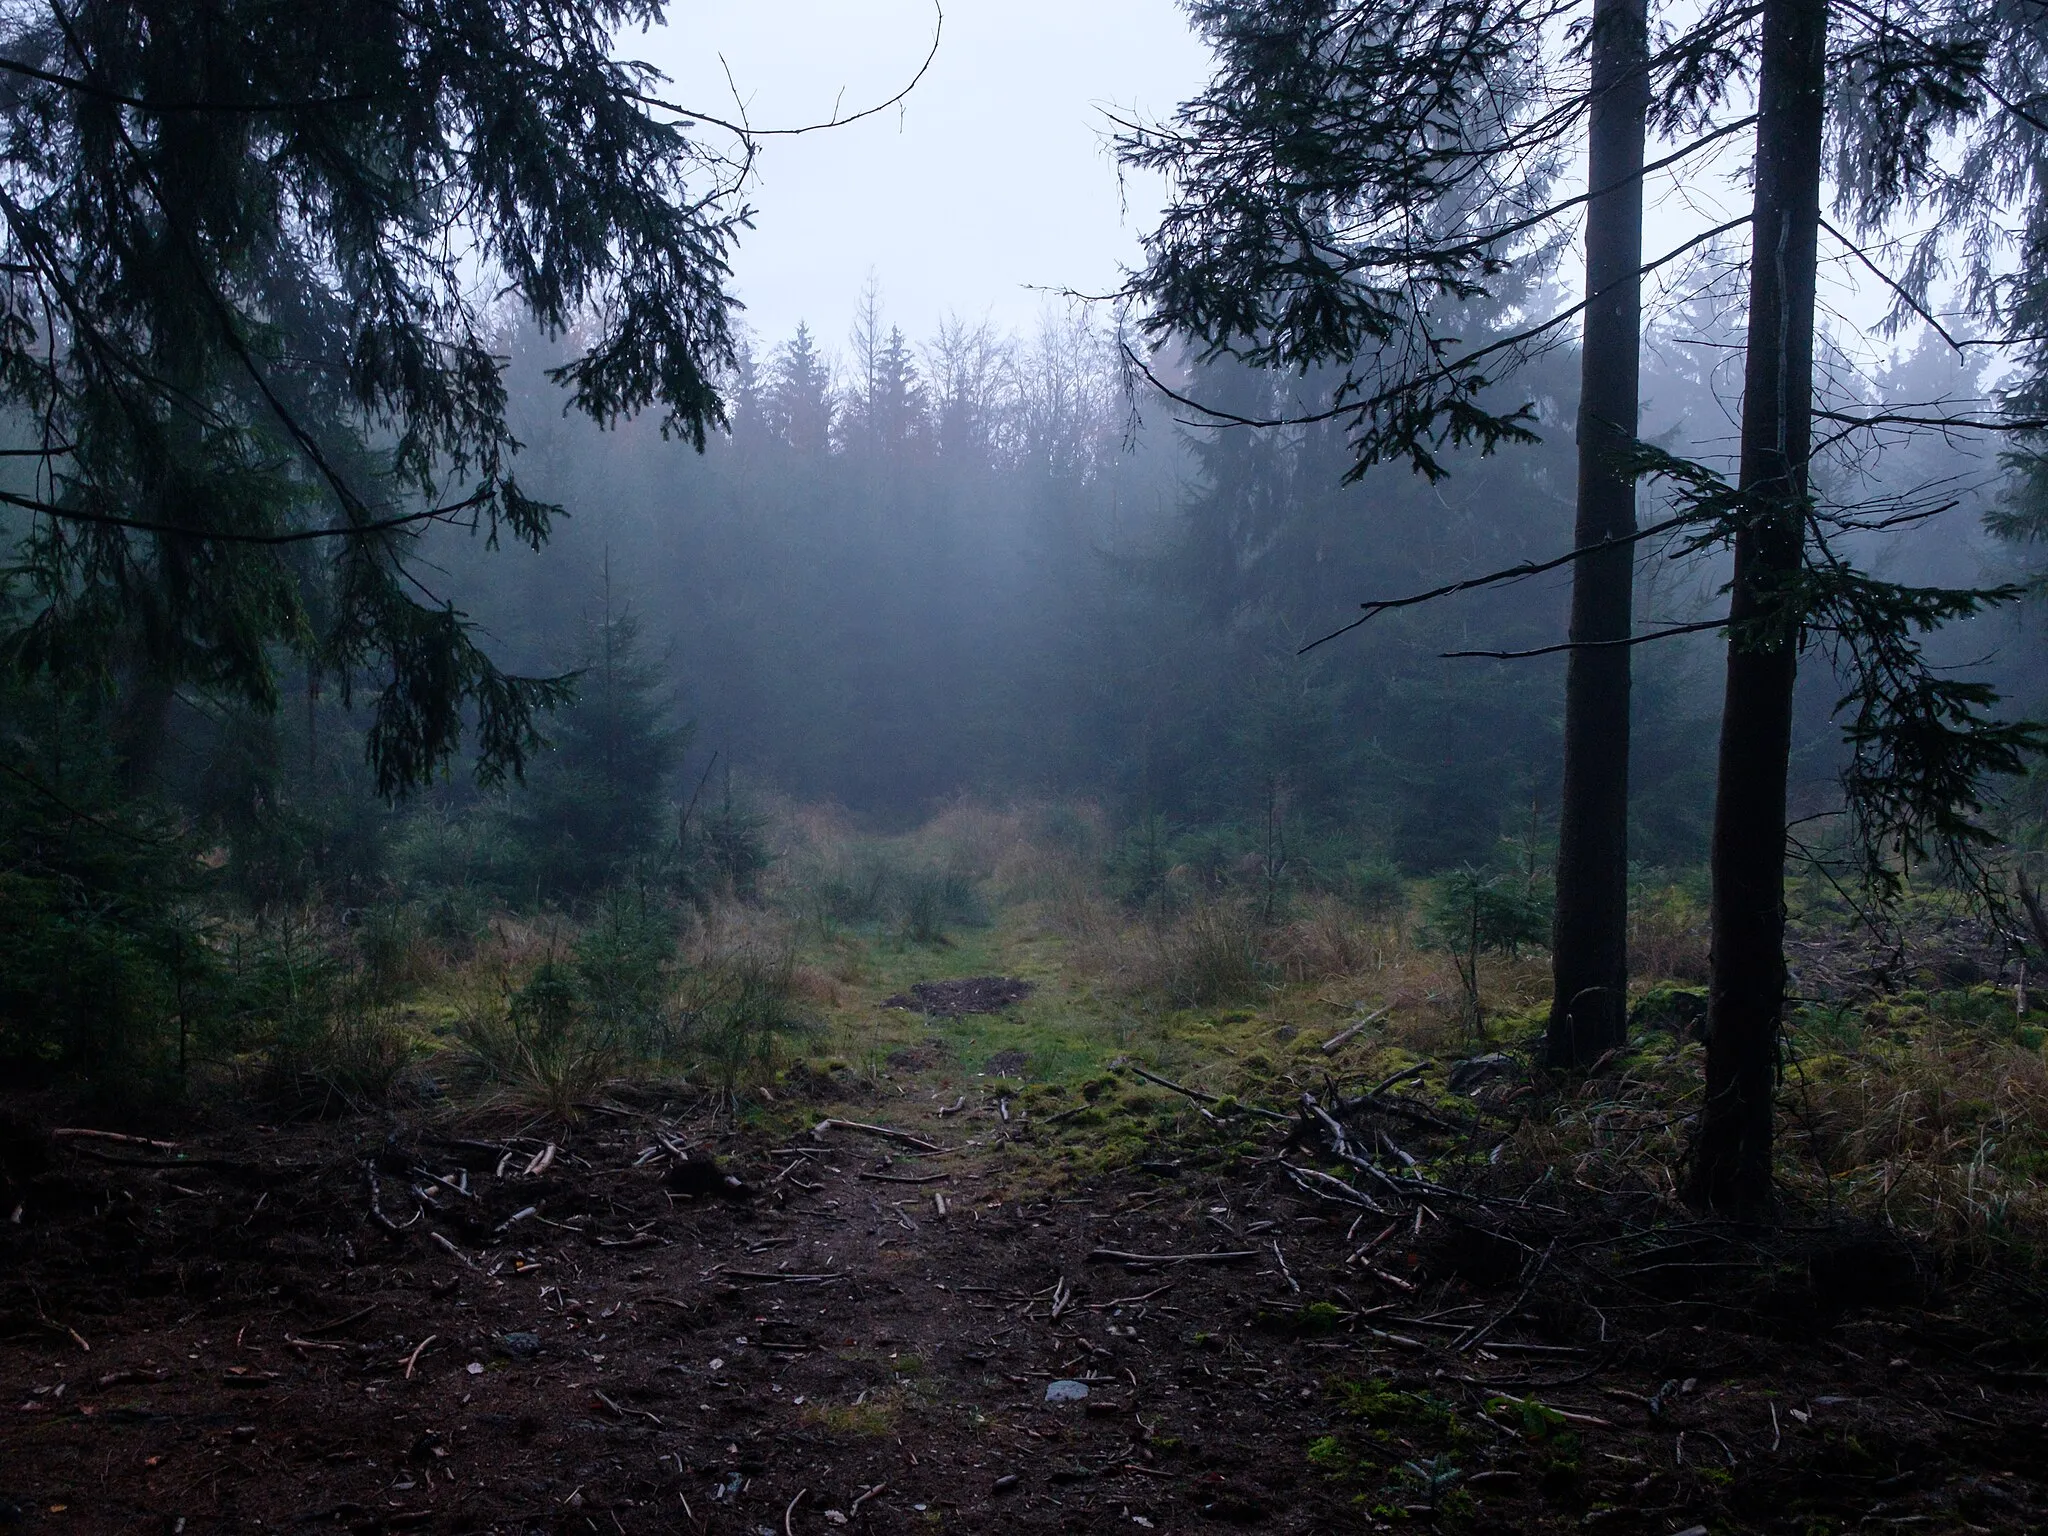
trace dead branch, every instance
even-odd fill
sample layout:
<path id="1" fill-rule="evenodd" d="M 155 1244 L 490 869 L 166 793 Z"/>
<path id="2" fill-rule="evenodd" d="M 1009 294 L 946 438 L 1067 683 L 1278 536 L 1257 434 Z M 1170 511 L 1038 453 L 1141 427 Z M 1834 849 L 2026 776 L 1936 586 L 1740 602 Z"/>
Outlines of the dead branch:
<path id="1" fill-rule="evenodd" d="M 1390 1004 L 1361 1019 L 1323 1043 L 1320 1049 L 1325 1056 L 1332 1054 L 1350 1040 L 1375 1023 L 1384 1018 L 1392 1011 Z"/>
<path id="2" fill-rule="evenodd" d="M 178 1143 L 94 1129 L 68 1127 L 52 1129 L 49 1133 L 51 1137 L 61 1139 L 86 1138 L 128 1145 L 148 1147 L 167 1153 L 174 1151 Z"/>
<path id="3" fill-rule="evenodd" d="M 812 1134 L 815 1138 L 822 1140 L 826 1132 L 835 1128 L 855 1130 L 908 1145 L 928 1152 L 941 1152 L 948 1150 L 941 1145 L 894 1128 L 840 1119 L 826 1118 L 813 1127 Z"/>
<path id="4" fill-rule="evenodd" d="M 1124 1063 L 1132 1073 L 1142 1079 L 1206 1105 L 1213 1105 L 1222 1102 L 1218 1097 L 1174 1082 L 1147 1070 L 1135 1063 Z M 1238 1107 L 1244 1112 L 1284 1123 L 1289 1118 L 1285 1115 L 1259 1106 L 1240 1103 Z"/>
<path id="5" fill-rule="evenodd" d="M 1256 1260 L 1261 1256 L 1257 1249 L 1154 1255 L 1141 1254 L 1106 1248 L 1090 1250 L 1088 1260 L 1124 1263 L 1128 1265 L 1157 1265 L 1187 1263 L 1220 1263 Z"/>

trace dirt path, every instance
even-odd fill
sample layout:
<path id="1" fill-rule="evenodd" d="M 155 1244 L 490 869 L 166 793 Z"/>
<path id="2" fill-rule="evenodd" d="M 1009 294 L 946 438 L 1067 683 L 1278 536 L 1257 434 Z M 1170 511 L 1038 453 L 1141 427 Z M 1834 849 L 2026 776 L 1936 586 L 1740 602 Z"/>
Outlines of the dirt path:
<path id="1" fill-rule="evenodd" d="M 172 1150 L 13 1130 L 4 1152 L 18 1221 L 0 1226 L 5 1348 L 0 1358 L 0 1524 L 34 1531 L 396 1530 L 602 1532 L 1209 1528 L 1640 1532 L 2048 1529 L 2042 1378 L 2005 1363 L 2001 1324 L 1955 1296 L 1820 1314 L 1704 1295 L 1598 1297 L 1573 1290 L 1563 1258 L 1494 1267 L 1448 1208 L 1391 1222 L 1302 1192 L 1278 1164 L 1279 1131 L 1248 1157 L 1246 1137 L 1192 1117 L 1140 1167 L 1022 1176 L 1012 1153 L 1061 1129 L 977 1104 L 950 1118 L 895 1100 L 896 1121 L 939 1153 L 854 1130 L 714 1138 L 654 1107 L 546 1143 L 363 1124 L 222 1130 Z M 1085 1383 L 1085 1401 L 1047 1402 L 1052 1381 Z M 1102 1252 L 1197 1257 L 1147 1267 Z"/>

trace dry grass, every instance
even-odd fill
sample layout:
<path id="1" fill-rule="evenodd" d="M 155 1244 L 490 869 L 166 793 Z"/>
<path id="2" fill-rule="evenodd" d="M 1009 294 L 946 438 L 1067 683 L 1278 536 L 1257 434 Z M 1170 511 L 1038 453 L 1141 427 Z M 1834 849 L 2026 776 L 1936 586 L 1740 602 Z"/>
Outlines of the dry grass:
<path id="1" fill-rule="evenodd" d="M 1638 885 L 1630 893 L 1629 934 L 1630 962 L 1636 976 L 1645 981 L 1676 981 L 1704 984 L 1708 974 L 1710 938 L 1707 911 L 1680 887 Z"/>
<path id="2" fill-rule="evenodd" d="M 2040 1049 L 1933 1020 L 1911 1033 L 1907 1042 L 1864 1046 L 1799 1064 L 1783 1097 L 1783 1180 L 1788 1188 L 1871 1216 L 1949 1246 L 1979 1251 L 1988 1240 L 2020 1231 L 2044 1232 L 2048 1210 L 2048 1063 Z"/>

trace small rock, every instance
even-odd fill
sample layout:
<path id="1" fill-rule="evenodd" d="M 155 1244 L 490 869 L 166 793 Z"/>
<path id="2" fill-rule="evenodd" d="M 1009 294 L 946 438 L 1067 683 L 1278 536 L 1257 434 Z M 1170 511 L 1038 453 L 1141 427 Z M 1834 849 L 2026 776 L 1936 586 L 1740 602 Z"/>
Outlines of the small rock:
<path id="1" fill-rule="evenodd" d="M 248 1443 L 254 1440 L 257 1431 L 255 1425 L 236 1425 L 231 1432 L 231 1437 L 235 1443 Z"/>
<path id="2" fill-rule="evenodd" d="M 1068 1379 L 1059 1379 L 1049 1383 L 1045 1392 L 1045 1400 L 1049 1403 L 1066 1403 L 1084 1400 L 1089 1396 L 1089 1388 L 1084 1382 Z"/>
<path id="3" fill-rule="evenodd" d="M 484 1373 L 485 1367 L 481 1362 L 473 1361 L 466 1365 L 466 1373 L 472 1376 L 479 1376 Z"/>
<path id="4" fill-rule="evenodd" d="M 1019 1485 L 1019 1478 L 1017 1474 L 1006 1474 L 997 1478 L 992 1487 L 992 1492 L 999 1494 L 1011 1491 Z"/>
<path id="5" fill-rule="evenodd" d="M 822 1512 L 824 1520 L 835 1525 L 843 1525 L 847 1523 L 848 1517 L 844 1512 L 837 1509 L 827 1509 Z"/>
<path id="6" fill-rule="evenodd" d="M 504 1352 L 518 1359 L 531 1359 L 537 1357 L 542 1348 L 542 1339 L 537 1333 L 522 1331 L 512 1331 L 501 1335 L 498 1341 Z"/>

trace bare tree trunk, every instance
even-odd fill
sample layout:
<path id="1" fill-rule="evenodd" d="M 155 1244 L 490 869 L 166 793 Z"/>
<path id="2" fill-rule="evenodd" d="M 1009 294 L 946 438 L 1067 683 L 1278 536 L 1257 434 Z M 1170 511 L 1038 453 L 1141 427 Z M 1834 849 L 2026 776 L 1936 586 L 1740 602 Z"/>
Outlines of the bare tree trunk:
<path id="1" fill-rule="evenodd" d="M 1619 542 L 1575 562 L 1565 709 L 1563 786 L 1553 934 L 1553 998 L 1544 1051 L 1553 1066 L 1585 1066 L 1625 1040 L 1627 998 L 1627 853 L 1630 663 L 1634 545 Z M 1644 139 L 1648 97 L 1645 0 L 1596 0 L 1593 17 L 1586 292 L 1578 430 L 1578 489 L 1575 548 L 1623 540 L 1636 531 L 1636 484 L 1622 462 L 1638 428 Z"/>
<path id="2" fill-rule="evenodd" d="M 1688 1191 L 1695 1202 L 1725 1214 L 1756 1214 L 1770 1199 L 1774 1094 L 1786 973 L 1783 952 L 1786 791 L 1801 616 L 1797 597 L 1811 439 L 1815 278 L 1826 67 L 1827 0 L 1764 0 L 1740 484 L 1746 505 L 1735 543 L 1730 632 L 1711 857 L 1713 945 L 1706 1041 L 1706 1094 L 1694 1146 Z"/>

